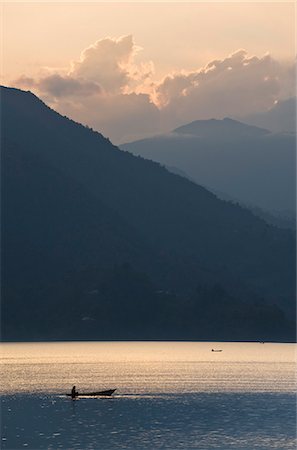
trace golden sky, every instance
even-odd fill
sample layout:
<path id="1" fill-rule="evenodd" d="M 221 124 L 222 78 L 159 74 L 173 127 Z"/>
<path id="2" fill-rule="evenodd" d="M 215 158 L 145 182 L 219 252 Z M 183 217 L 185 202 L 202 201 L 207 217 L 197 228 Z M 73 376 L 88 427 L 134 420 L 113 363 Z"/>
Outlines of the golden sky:
<path id="1" fill-rule="evenodd" d="M 109 3 L 50 2 L 23 3 L 7 2 L 2 4 L 3 12 L 3 74 L 6 79 L 14 78 L 23 73 L 33 75 L 45 66 L 56 67 L 66 67 L 72 59 L 76 59 L 82 50 L 99 39 L 109 36 L 116 37 L 132 34 L 137 45 L 143 48 L 137 58 L 144 61 L 153 60 L 157 77 L 163 76 L 167 72 L 173 69 L 191 70 L 204 65 L 211 59 L 220 58 L 240 48 L 245 48 L 248 52 L 260 56 L 269 51 L 276 59 L 292 59 L 295 55 L 294 25 L 295 21 L 294 2 L 249 2 L 143 3 Z"/>
<path id="2" fill-rule="evenodd" d="M 294 2 L 149 2 L 6 2 L 1 3 L 2 29 L 1 83 L 33 91 L 56 110 L 82 123 L 87 124 L 109 136 L 117 143 L 165 131 L 192 120 L 200 119 L 244 116 L 268 110 L 279 101 L 295 96 L 295 32 L 296 14 Z"/>

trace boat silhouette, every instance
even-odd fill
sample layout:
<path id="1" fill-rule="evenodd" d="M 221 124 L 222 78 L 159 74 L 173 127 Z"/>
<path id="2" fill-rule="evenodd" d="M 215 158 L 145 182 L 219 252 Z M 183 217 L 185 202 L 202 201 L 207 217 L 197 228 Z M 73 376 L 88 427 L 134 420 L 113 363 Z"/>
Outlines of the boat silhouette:
<path id="1" fill-rule="evenodd" d="M 110 389 L 108 390 L 99 391 L 93 392 L 89 392 L 85 393 L 81 392 L 77 392 L 75 393 L 75 397 L 84 396 L 110 396 L 117 390 L 115 389 Z M 71 393 L 66 393 L 66 396 L 74 397 L 73 396 Z"/>

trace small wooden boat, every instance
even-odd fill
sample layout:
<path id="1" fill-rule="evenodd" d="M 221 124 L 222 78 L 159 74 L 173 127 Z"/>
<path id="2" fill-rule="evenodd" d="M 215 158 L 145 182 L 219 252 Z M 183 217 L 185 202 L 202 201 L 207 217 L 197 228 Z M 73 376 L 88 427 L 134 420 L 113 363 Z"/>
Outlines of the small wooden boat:
<path id="1" fill-rule="evenodd" d="M 90 392 L 86 393 L 77 392 L 75 393 L 75 397 L 83 396 L 110 396 L 117 390 L 115 389 L 112 389 L 108 390 L 94 392 Z M 71 393 L 67 393 L 66 395 L 72 397 L 72 395 Z"/>
<path id="2" fill-rule="evenodd" d="M 222 352 L 222 349 L 213 349 L 210 351 L 215 352 Z"/>

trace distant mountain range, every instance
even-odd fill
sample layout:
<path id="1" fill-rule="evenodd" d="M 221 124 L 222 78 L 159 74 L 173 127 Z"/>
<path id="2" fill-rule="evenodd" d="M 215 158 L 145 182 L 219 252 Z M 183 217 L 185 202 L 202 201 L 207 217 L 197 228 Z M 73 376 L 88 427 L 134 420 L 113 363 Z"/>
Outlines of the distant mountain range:
<path id="1" fill-rule="evenodd" d="M 214 192 L 222 198 L 237 201 L 242 204 L 287 217 L 294 217 L 296 205 L 296 135 L 291 133 L 281 133 L 275 134 L 265 129 L 252 126 L 228 118 L 221 120 L 204 120 L 196 121 L 178 128 L 171 133 L 120 145 L 122 149 L 151 160 L 159 162 L 169 168 L 180 171 L 197 183 L 206 187 Z"/>
<path id="2" fill-rule="evenodd" d="M 7 340 L 54 339 L 156 339 L 295 340 L 294 314 L 295 302 L 295 238 L 293 232 L 277 230 L 240 206 L 221 200 L 201 186 L 168 171 L 160 165 L 120 150 L 100 134 L 55 113 L 32 93 L 1 87 L 2 126 L 1 178 L 2 223 L 2 337 Z"/>
<path id="3" fill-rule="evenodd" d="M 278 133 L 289 132 L 296 133 L 296 97 L 279 101 L 269 110 L 265 112 L 255 113 L 245 117 L 243 121 L 249 124 L 262 127 L 267 128 L 273 132 Z"/>

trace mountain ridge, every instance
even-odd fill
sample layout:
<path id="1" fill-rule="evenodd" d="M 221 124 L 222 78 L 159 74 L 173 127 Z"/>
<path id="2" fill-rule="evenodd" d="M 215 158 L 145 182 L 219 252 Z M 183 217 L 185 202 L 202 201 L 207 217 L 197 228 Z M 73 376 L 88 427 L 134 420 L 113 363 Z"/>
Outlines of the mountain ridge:
<path id="1" fill-rule="evenodd" d="M 252 127 L 231 119 L 224 120 L 196 121 L 178 128 L 174 132 L 132 142 L 120 146 L 120 148 L 169 167 L 174 167 L 180 171 L 186 173 L 190 179 L 212 191 L 224 193 L 225 198 L 237 198 L 240 203 L 272 212 L 291 211 L 293 217 L 296 207 L 296 197 L 295 192 L 296 182 L 295 169 L 296 157 L 295 153 L 296 141 L 296 135 L 281 133 L 276 134 L 259 128 Z"/>
<path id="2" fill-rule="evenodd" d="M 172 133 L 183 134 L 187 134 L 191 135 L 200 136 L 204 138 L 215 138 L 214 132 L 220 132 L 220 136 L 224 138 L 229 137 L 232 139 L 237 138 L 242 138 L 252 136 L 260 136 L 272 133 L 268 130 L 254 126 L 248 125 L 236 120 L 227 117 L 220 120 L 219 119 L 199 120 L 194 121 L 174 129 Z"/>
<path id="3" fill-rule="evenodd" d="M 121 329 L 120 338 L 127 336 L 137 339 L 143 336 L 136 325 L 137 321 L 142 324 L 148 336 L 202 338 L 215 330 L 220 319 L 210 305 L 209 313 L 213 312 L 213 326 L 209 328 L 203 321 L 200 332 L 194 322 L 206 306 L 207 290 L 195 295 L 197 286 L 221 284 L 228 288 L 222 296 L 228 299 L 226 309 L 230 314 L 230 327 L 235 331 L 232 321 L 236 315 L 235 303 L 265 298 L 263 305 L 270 331 L 264 336 L 273 335 L 273 322 L 279 320 L 278 339 L 284 339 L 287 319 L 275 319 L 270 305 L 274 302 L 280 303 L 284 309 L 292 310 L 294 267 L 293 234 L 278 231 L 239 206 L 220 200 L 211 192 L 177 175 L 172 174 L 158 164 L 134 156 L 117 148 L 101 135 L 56 113 L 32 95 L 7 89 L 1 90 L 3 132 L 2 137 L 2 241 L 4 245 L 4 261 L 2 265 L 4 334 L 5 340 L 17 335 L 22 339 L 32 336 L 63 337 L 111 338 L 116 335 L 116 328 Z M 110 317 L 105 327 L 101 312 L 112 314 L 113 309 L 130 312 L 123 323 L 118 320 L 114 326 Z M 244 336 L 255 336 L 261 332 L 250 323 Z M 63 319 L 68 312 L 74 326 L 64 324 Z M 88 291 L 98 291 L 98 296 L 89 296 Z M 251 305 L 253 316 L 258 313 L 256 307 Z M 94 317 L 91 321 L 81 321 L 85 317 Z M 123 287 L 119 290 L 114 290 L 117 283 Z M 32 308 L 35 312 L 35 319 L 30 316 Z M 47 320 L 43 311 L 49 311 Z M 25 326 L 30 322 L 32 331 Z M 156 317 L 152 318 L 152 311 L 156 311 Z"/>

